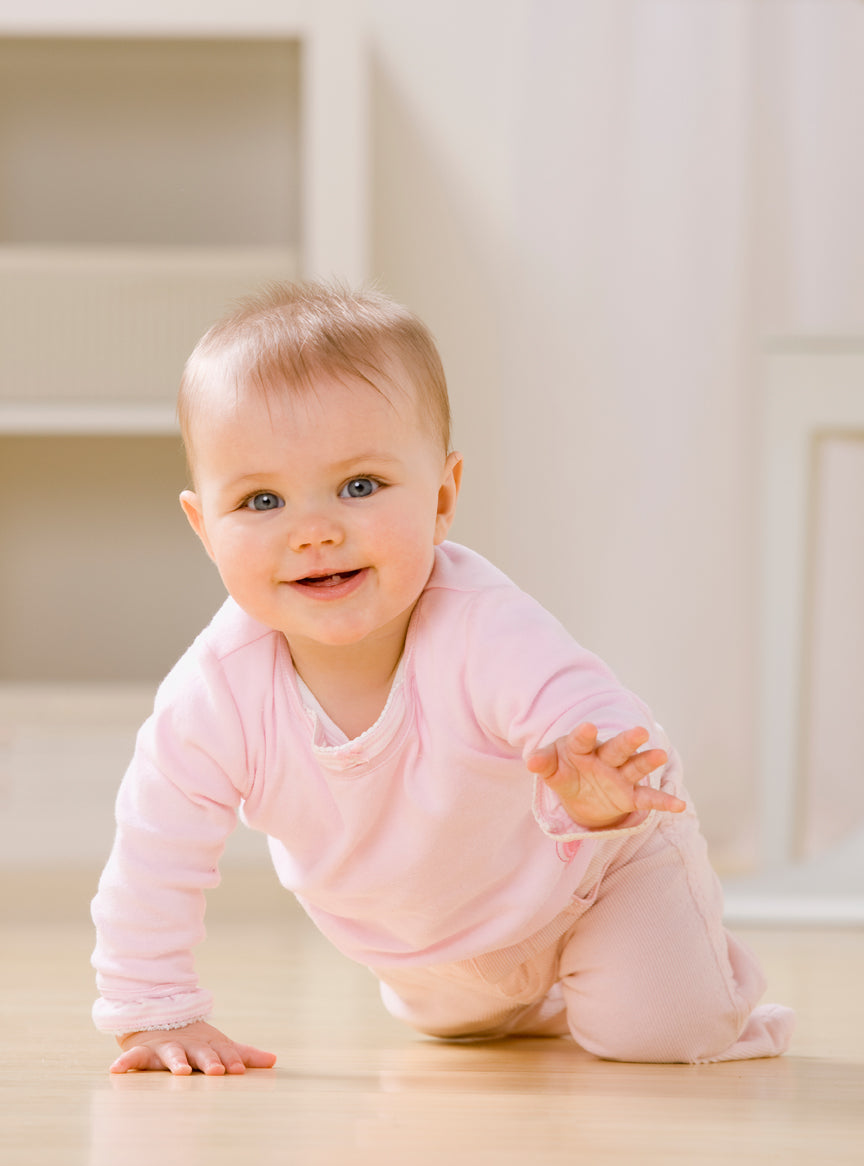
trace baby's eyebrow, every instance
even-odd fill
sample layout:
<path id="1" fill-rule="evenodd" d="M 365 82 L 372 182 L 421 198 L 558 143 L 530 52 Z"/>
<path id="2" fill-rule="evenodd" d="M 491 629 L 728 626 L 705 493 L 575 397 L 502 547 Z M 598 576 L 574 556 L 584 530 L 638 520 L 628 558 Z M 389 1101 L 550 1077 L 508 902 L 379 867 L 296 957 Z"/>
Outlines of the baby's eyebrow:
<path id="1" fill-rule="evenodd" d="M 247 474 L 241 475 L 233 479 L 230 484 L 232 487 L 237 486 L 242 486 L 247 483 L 255 483 L 268 480 L 276 476 L 275 472 L 265 471 L 254 471 Z"/>
<path id="2" fill-rule="evenodd" d="M 378 450 L 371 450 L 362 452 L 340 461 L 333 463 L 330 468 L 337 472 L 349 469 L 359 464 L 372 463 L 382 463 L 397 464 L 402 460 L 397 456 Z"/>
<path id="3" fill-rule="evenodd" d="M 399 457 L 381 450 L 367 450 L 330 464 L 325 468 L 336 475 L 346 473 L 359 467 L 387 464 L 392 465 L 399 465 L 403 460 Z M 258 470 L 237 476 L 231 480 L 230 485 L 232 489 L 243 488 L 249 484 L 258 484 L 276 479 L 281 472 L 277 470 Z"/>

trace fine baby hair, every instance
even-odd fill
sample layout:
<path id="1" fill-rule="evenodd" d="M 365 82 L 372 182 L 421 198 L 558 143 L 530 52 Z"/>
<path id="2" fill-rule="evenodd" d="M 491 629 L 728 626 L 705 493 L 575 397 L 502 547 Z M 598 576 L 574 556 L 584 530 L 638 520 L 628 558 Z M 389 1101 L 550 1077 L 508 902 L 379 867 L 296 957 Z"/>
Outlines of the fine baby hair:
<path id="1" fill-rule="evenodd" d="M 321 375 L 358 380 L 380 390 L 398 391 L 407 376 L 429 425 L 440 435 L 445 452 L 449 452 L 451 419 L 446 377 L 431 330 L 413 313 L 371 286 L 355 290 L 337 283 L 310 282 L 296 283 L 281 282 L 268 285 L 260 293 L 239 300 L 236 308 L 206 331 L 186 362 L 178 396 L 178 413 L 183 437 L 188 446 L 195 409 L 213 380 L 234 385 L 238 392 L 253 388 L 265 394 L 310 389 Z"/>

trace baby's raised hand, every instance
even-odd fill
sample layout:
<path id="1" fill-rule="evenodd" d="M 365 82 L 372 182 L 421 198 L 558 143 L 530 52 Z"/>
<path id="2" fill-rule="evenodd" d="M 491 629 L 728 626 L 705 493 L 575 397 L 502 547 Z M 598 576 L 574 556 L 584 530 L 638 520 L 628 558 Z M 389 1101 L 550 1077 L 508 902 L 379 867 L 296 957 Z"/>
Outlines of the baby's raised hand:
<path id="1" fill-rule="evenodd" d="M 187 1075 L 196 1070 L 208 1075 L 241 1074 L 248 1068 L 270 1068 L 275 1064 L 276 1056 L 252 1047 L 235 1043 L 217 1029 L 203 1021 L 198 1021 L 179 1029 L 132 1033 L 117 1039 L 124 1051 L 110 1067 L 111 1073 L 122 1073 L 132 1070 L 167 1070 L 176 1075 Z"/>
<path id="2" fill-rule="evenodd" d="M 683 811 L 687 805 L 681 799 L 639 783 L 651 772 L 667 762 L 665 750 L 655 748 L 638 752 L 649 739 L 649 732 L 641 726 L 624 731 L 604 742 L 598 742 L 597 727 L 584 722 L 565 737 L 560 738 L 527 758 L 526 765 L 554 791 L 574 822 L 587 829 L 608 829 L 619 825 L 634 811 L 658 810 L 675 813 Z"/>

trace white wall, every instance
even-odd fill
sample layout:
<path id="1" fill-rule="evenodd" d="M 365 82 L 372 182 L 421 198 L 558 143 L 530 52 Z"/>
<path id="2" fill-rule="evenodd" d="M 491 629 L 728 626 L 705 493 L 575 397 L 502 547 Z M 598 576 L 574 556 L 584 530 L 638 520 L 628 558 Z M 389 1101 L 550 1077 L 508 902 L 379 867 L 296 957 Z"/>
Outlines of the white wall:
<path id="1" fill-rule="evenodd" d="M 759 62 L 758 153 L 753 160 L 758 212 L 758 237 L 754 242 L 760 277 L 760 318 L 764 331 L 775 335 L 832 334 L 861 336 L 864 331 L 864 233 L 861 226 L 861 208 L 864 203 L 864 152 L 861 148 L 864 108 L 864 6 L 857 0 L 771 0 L 753 5 L 756 14 L 755 37 Z"/>
<path id="2" fill-rule="evenodd" d="M 864 331 L 859 207 L 864 204 L 862 49 L 864 7 L 853 0 L 491 0 L 406 5 L 398 0 L 368 0 L 374 83 L 374 274 L 428 318 L 440 340 L 450 373 L 459 442 L 468 456 L 467 483 L 457 536 L 485 550 L 648 698 L 680 747 L 716 859 L 729 868 L 753 861 L 758 770 L 759 352 L 769 333 Z"/>

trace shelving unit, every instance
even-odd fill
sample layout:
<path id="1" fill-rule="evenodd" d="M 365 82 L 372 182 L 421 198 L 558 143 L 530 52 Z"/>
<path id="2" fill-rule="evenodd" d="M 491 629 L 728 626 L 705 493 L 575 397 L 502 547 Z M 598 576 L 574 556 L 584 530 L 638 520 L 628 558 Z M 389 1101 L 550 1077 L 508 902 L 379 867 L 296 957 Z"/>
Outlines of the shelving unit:
<path id="1" fill-rule="evenodd" d="M 350 4 L 335 0 L 312 3 L 248 3 L 230 14 L 217 5 L 155 3 L 138 23 L 94 0 L 73 7 L 36 0 L 23 15 L 4 2 L 0 14 L 0 431 L 80 431 L 86 422 L 102 432 L 170 431 L 175 387 L 183 361 L 195 340 L 232 299 L 271 279 L 321 275 L 360 281 L 366 273 L 365 91 L 361 53 Z"/>
<path id="2" fill-rule="evenodd" d="M 200 334 L 239 296 L 272 279 L 328 276 L 359 283 L 367 274 L 366 101 L 362 50 L 351 0 L 152 1 L 131 14 L 109 0 L 32 0 L 26 5 L 0 2 L 0 516 L 0 813 L 27 814 L 15 792 L 39 775 L 46 787 L 39 811 L 64 804 L 50 790 L 86 770 L 102 802 L 118 781 L 116 743 L 131 738 L 145 697 L 222 600 L 222 586 L 175 505 L 186 474 L 173 409 L 182 364 Z M 17 822 L 22 839 L 40 833 L 30 820 Z M 76 861 L 89 848 L 79 839 L 73 848 Z M 25 842 L 9 861 L 24 861 Z"/>

